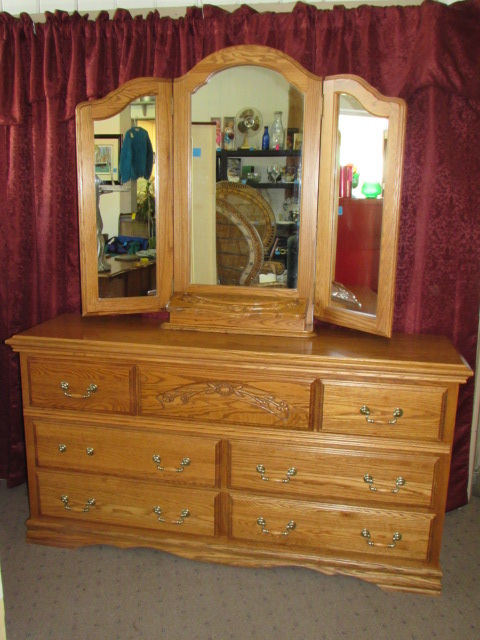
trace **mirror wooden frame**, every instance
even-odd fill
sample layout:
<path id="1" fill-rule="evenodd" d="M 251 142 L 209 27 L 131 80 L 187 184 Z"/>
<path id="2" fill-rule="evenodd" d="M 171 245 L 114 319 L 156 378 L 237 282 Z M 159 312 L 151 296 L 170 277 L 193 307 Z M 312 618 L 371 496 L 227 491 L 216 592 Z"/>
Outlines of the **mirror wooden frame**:
<path id="1" fill-rule="evenodd" d="M 79 104 L 76 109 L 77 161 L 79 206 L 80 262 L 81 269 L 82 315 L 100 315 L 104 314 L 154 312 L 165 308 L 172 292 L 173 272 L 173 196 L 172 159 L 172 118 L 171 113 L 172 81 L 153 78 L 138 78 L 127 82 L 103 98 Z M 155 184 L 157 257 L 156 266 L 156 294 L 138 297 L 99 298 L 97 260 L 96 211 L 94 160 L 94 121 L 107 119 L 119 113 L 134 100 L 147 95 L 156 97 L 156 141 Z"/>
<path id="2" fill-rule="evenodd" d="M 315 316 L 325 321 L 370 333 L 391 337 L 392 330 L 400 214 L 400 204 L 406 113 L 406 105 L 403 100 L 385 97 L 360 78 L 353 76 L 332 76 L 325 79 L 323 91 L 324 105 L 321 152 L 320 194 L 318 205 L 317 250 L 315 285 Z M 385 162 L 385 179 L 380 246 L 380 260 L 378 278 L 378 289 L 375 315 L 369 315 L 359 310 L 344 308 L 332 304 L 332 285 L 335 261 L 338 212 L 338 163 L 337 159 L 338 137 L 339 94 L 352 95 L 372 115 L 388 118 L 388 139 Z"/>
<path id="3" fill-rule="evenodd" d="M 254 45 L 240 45 L 217 51 L 201 61 L 188 73 L 174 81 L 175 126 L 174 205 L 175 214 L 174 227 L 174 295 L 168 306 L 171 325 L 186 328 L 282 334 L 297 334 L 310 333 L 313 327 L 312 297 L 314 284 L 315 262 L 316 211 L 317 207 L 322 94 L 322 79 L 308 72 L 289 56 L 275 49 Z M 209 78 L 216 73 L 238 66 L 260 66 L 281 74 L 304 95 L 304 129 L 302 155 L 302 185 L 297 289 L 264 289 L 256 287 L 243 287 L 196 285 L 190 283 L 191 266 L 190 262 L 192 146 L 190 132 L 192 95 L 208 82 Z"/>

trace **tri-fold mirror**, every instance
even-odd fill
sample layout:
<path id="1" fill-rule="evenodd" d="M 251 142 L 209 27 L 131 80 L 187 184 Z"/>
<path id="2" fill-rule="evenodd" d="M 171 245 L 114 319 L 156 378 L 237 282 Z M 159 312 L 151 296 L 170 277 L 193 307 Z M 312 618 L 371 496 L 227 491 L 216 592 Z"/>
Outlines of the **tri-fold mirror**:
<path id="1" fill-rule="evenodd" d="M 221 50 L 204 59 L 184 76 L 173 81 L 150 78 L 133 79 L 102 99 L 77 106 L 77 141 L 83 314 L 138 313 L 168 309 L 170 316 L 164 328 L 301 336 L 312 332 L 315 318 L 387 336 L 391 333 L 393 308 L 405 115 L 403 101 L 384 97 L 358 77 L 348 76 L 319 79 L 282 52 L 266 47 L 247 45 Z"/>

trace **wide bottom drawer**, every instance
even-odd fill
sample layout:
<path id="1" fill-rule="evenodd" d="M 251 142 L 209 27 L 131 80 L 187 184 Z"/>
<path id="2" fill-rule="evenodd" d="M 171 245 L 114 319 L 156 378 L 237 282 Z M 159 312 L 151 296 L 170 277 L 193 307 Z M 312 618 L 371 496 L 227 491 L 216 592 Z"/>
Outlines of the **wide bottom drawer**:
<path id="1" fill-rule="evenodd" d="M 377 509 L 370 509 L 305 502 L 264 498 L 235 495 L 232 498 L 232 511 L 231 534 L 233 538 L 277 546 L 314 548 L 317 552 L 352 554 L 367 554 L 420 561 L 428 561 L 430 548 L 430 535 L 435 515 Z"/>
<path id="2" fill-rule="evenodd" d="M 215 536 L 215 508 L 218 492 L 205 490 L 184 489 L 102 476 L 95 476 L 37 471 L 37 483 L 39 516 L 73 519 L 84 523 L 100 523 L 104 525 L 117 525 L 138 528 L 154 529 L 160 532 Z"/>

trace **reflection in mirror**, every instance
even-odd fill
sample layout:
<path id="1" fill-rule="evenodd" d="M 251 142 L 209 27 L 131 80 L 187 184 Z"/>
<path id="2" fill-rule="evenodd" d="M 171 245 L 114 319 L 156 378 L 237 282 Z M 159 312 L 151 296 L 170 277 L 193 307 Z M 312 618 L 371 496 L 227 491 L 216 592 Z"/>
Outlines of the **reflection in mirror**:
<path id="1" fill-rule="evenodd" d="M 112 117 L 94 121 L 96 214 L 97 228 L 98 282 L 99 298 L 110 298 L 144 296 L 155 290 L 156 257 L 155 216 L 155 121 L 156 111 L 155 96 L 142 96 L 132 102 L 119 113 Z"/>
<path id="2" fill-rule="evenodd" d="M 357 310 L 362 313 L 375 316 L 377 310 L 377 301 L 383 209 L 384 173 L 384 163 L 389 119 L 372 115 L 354 97 L 347 94 L 339 94 L 337 173 L 338 211 L 334 279 L 332 286 L 332 302 L 334 306 Z"/>
<path id="3" fill-rule="evenodd" d="M 246 286 L 295 289 L 297 284 L 298 246 L 301 205 L 302 141 L 304 113 L 304 96 L 278 72 L 260 66 L 242 65 L 218 72 L 193 94 L 191 101 L 192 171 L 191 187 L 192 191 L 190 283 L 194 284 Z"/>

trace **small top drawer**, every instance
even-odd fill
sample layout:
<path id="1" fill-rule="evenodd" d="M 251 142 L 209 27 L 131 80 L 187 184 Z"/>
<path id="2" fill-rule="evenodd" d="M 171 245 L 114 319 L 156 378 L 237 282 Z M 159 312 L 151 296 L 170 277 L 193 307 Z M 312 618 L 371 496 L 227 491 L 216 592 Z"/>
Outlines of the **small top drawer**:
<path id="1" fill-rule="evenodd" d="M 447 393 L 446 388 L 417 385 L 354 383 L 324 380 L 321 385 L 323 396 L 323 407 L 320 427 L 321 431 L 351 434 L 410 439 L 441 440 L 443 435 L 444 410 Z"/>
<path id="2" fill-rule="evenodd" d="M 129 414 L 135 414 L 134 378 L 134 365 L 117 364 L 110 366 L 101 362 L 45 359 L 30 357 L 28 361 L 29 401 L 31 407 L 93 412 Z"/>

